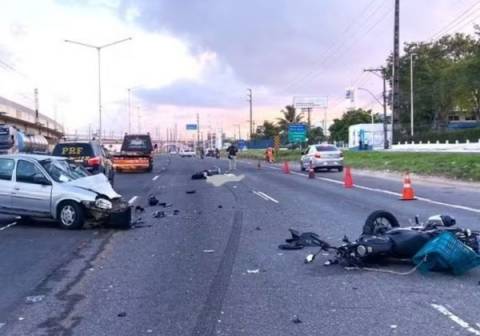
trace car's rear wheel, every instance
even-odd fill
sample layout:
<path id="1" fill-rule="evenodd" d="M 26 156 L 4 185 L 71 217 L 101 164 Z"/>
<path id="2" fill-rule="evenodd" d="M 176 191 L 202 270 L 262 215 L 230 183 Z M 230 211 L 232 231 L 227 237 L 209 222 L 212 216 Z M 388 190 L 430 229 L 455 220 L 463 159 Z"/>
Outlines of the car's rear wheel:
<path id="1" fill-rule="evenodd" d="M 73 201 L 64 201 L 58 206 L 57 215 L 57 219 L 59 224 L 61 228 L 66 229 L 72 230 L 81 229 L 83 226 L 85 221 L 85 217 L 83 208 L 77 203 Z"/>

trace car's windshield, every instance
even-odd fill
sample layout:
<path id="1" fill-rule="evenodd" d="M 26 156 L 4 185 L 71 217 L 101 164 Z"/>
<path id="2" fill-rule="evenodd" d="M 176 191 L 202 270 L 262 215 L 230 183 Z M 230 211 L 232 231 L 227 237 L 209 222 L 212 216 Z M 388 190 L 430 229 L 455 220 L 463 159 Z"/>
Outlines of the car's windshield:
<path id="1" fill-rule="evenodd" d="M 319 152 L 325 152 L 334 151 L 338 151 L 338 149 L 336 147 L 332 146 L 316 146 L 316 150 Z"/>
<path id="2" fill-rule="evenodd" d="M 47 172 L 53 180 L 60 183 L 72 181 L 82 177 L 80 173 L 75 172 L 70 166 L 67 161 L 63 160 L 46 159 L 39 162 L 42 166 Z"/>

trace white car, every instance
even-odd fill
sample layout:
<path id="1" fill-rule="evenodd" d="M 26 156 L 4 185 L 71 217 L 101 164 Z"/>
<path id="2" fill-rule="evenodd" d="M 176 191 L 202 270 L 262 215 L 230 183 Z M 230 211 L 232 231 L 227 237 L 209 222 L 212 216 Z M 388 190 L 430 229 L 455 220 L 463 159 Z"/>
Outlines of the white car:
<path id="1" fill-rule="evenodd" d="M 343 154 L 336 146 L 328 144 L 318 144 L 309 146 L 306 150 L 302 152 L 302 156 L 300 162 L 301 170 L 304 171 L 311 167 L 315 170 L 324 169 L 330 170 L 331 169 L 336 169 L 340 172 L 344 171 L 343 170 Z"/>
<path id="2" fill-rule="evenodd" d="M 179 153 L 180 157 L 184 158 L 187 157 L 195 157 L 196 155 L 195 151 L 193 149 L 187 148 L 189 149 L 182 149 Z"/>

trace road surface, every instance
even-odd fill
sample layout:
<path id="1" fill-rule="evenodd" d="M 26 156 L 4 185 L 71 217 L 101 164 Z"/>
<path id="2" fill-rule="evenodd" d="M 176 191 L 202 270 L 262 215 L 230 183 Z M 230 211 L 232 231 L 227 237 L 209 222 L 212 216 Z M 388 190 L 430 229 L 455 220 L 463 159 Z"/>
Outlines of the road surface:
<path id="1" fill-rule="evenodd" d="M 152 173 L 117 175 L 115 189 L 134 205 L 145 206 L 145 211 L 134 215 L 144 220 L 133 229 L 126 231 L 92 227 L 79 231 L 63 231 L 48 223 L 15 224 L 15 218 L 0 217 L 0 280 L 3 287 L 0 293 L 0 335 L 246 335 L 480 335 L 479 298 L 479 269 L 458 277 L 441 274 L 414 274 L 407 276 L 365 271 L 348 271 L 337 266 L 323 267 L 329 256 L 320 256 L 318 261 L 307 266 L 303 262 L 305 255 L 314 249 L 283 251 L 276 248 L 288 235 L 288 228 L 317 232 L 328 241 L 337 242 L 345 235 L 356 238 L 367 215 L 378 208 L 391 211 L 405 224 L 416 215 L 424 218 L 440 212 L 454 215 L 460 225 L 479 230 L 480 197 L 473 188 L 422 184 L 416 189 L 422 200 L 402 202 L 395 193 L 400 192 L 401 181 L 354 175 L 355 189 L 344 189 L 340 182 L 341 176 L 336 173 L 318 173 L 316 180 L 309 180 L 304 173 L 284 174 L 275 166 L 258 168 L 252 163 L 240 163 L 236 174 L 216 183 L 190 180 L 191 173 L 215 166 L 225 169 L 228 164 L 224 160 L 179 158 L 174 156 L 159 156 Z M 150 194 L 173 206 L 164 209 L 145 205 Z M 395 265 L 388 268 L 400 272 L 409 271 L 410 265 Z M 167 217 L 153 218 L 153 211 L 165 210 Z"/>

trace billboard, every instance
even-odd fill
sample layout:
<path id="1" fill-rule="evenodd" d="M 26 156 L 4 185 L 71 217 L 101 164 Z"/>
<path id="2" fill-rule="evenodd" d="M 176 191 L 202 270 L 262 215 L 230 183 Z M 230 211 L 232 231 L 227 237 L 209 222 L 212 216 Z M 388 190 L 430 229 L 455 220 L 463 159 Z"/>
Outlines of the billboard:
<path id="1" fill-rule="evenodd" d="M 320 108 L 327 108 L 328 106 L 328 97 L 324 96 L 297 96 L 293 97 L 293 104 L 295 108 L 306 109 L 311 108 L 309 109 Z"/>

